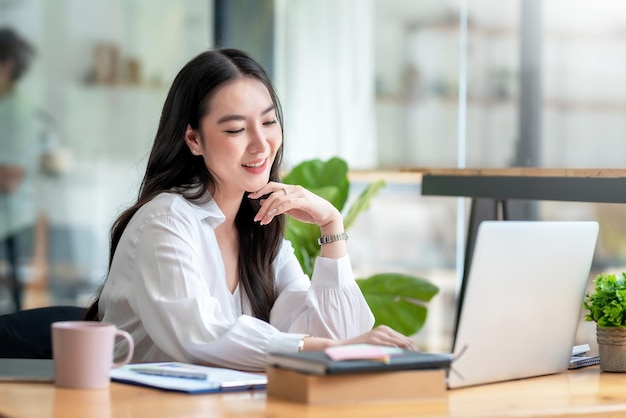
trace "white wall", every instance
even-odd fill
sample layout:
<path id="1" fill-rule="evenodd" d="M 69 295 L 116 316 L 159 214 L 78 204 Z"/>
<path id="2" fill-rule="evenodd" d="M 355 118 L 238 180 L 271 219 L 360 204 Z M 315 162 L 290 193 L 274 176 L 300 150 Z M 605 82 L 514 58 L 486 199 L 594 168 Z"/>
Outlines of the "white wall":
<path id="1" fill-rule="evenodd" d="M 626 110 L 626 51 L 623 47 L 626 37 L 626 5 L 620 0 L 604 0 L 593 4 L 587 1 L 550 0 L 542 2 L 543 44 L 543 98 L 542 165 L 556 167 L 622 167 L 625 163 L 623 114 Z M 376 27 L 377 139 L 379 143 L 381 166 L 390 167 L 399 164 L 418 166 L 456 166 L 456 142 L 458 110 L 457 93 L 459 73 L 459 1 L 417 0 L 376 0 Z M 507 166 L 513 159 L 518 134 L 519 20 L 519 0 L 474 0 L 468 1 L 467 102 L 467 166 Z"/>

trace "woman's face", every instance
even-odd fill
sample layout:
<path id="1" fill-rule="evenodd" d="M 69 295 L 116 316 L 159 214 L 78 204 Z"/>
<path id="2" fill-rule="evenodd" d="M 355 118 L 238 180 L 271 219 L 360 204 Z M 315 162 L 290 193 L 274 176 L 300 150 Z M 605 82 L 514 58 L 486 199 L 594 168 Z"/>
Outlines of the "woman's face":
<path id="1" fill-rule="evenodd" d="M 264 84 L 255 78 L 243 77 L 221 87 L 209 102 L 209 113 L 200 120 L 199 133 L 200 139 L 196 145 L 187 141 L 194 153 L 194 145 L 204 159 L 206 166 L 217 181 L 217 194 L 241 196 L 245 192 L 257 191 L 269 181 L 270 171 L 277 152 L 282 143 L 282 132 L 270 94 Z"/>

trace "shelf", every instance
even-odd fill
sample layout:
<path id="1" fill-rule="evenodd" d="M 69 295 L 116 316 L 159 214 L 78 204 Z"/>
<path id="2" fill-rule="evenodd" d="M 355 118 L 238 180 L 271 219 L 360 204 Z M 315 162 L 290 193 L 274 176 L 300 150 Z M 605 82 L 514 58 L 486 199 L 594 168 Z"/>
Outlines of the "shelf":
<path id="1" fill-rule="evenodd" d="M 488 36 L 500 36 L 498 37 L 507 36 L 518 35 L 519 29 L 515 27 L 500 26 L 480 26 L 469 24 L 467 30 L 469 34 L 482 34 Z M 412 23 L 406 26 L 409 31 L 435 30 L 449 32 L 459 32 L 459 24 L 457 19 L 453 21 L 432 22 L 420 23 Z"/>
<path id="2" fill-rule="evenodd" d="M 422 172 L 408 171 L 403 171 L 399 170 L 395 171 L 389 170 L 352 170 L 348 173 L 348 177 L 351 182 L 371 182 L 381 180 L 385 180 L 386 183 L 392 184 L 421 184 L 422 176 Z"/>
<path id="3" fill-rule="evenodd" d="M 542 103 L 544 108 L 570 112 L 580 112 L 587 111 L 609 113 L 607 112 L 622 113 L 626 113 L 626 101 L 594 100 L 585 101 L 581 100 L 572 100 L 545 98 Z M 413 98 L 400 95 L 388 94 L 376 96 L 376 103 L 388 103 L 400 105 L 422 104 L 428 102 L 434 102 L 456 106 L 459 99 L 455 96 L 429 96 Z M 467 101 L 468 106 L 481 106 L 485 107 L 507 105 L 518 105 L 518 97 L 498 98 L 487 98 L 469 97 Z"/>
<path id="4" fill-rule="evenodd" d="M 77 85 L 78 88 L 85 91 L 108 91 L 112 92 L 119 91 L 138 91 L 159 92 L 163 92 L 167 90 L 168 86 L 164 84 L 149 84 L 145 83 L 143 84 L 121 83 L 112 84 L 98 83 L 82 83 Z"/>
<path id="5" fill-rule="evenodd" d="M 626 32 L 617 30 L 613 31 L 598 32 L 584 31 L 575 32 L 559 30 L 543 30 L 543 36 L 545 40 L 557 40 L 570 42 L 577 41 L 610 42 L 626 43 Z M 511 26 L 483 26 L 469 24 L 467 30 L 468 35 L 477 35 L 477 34 L 494 37 L 504 37 L 519 36 L 519 28 Z M 445 32 L 458 32 L 460 28 L 458 21 L 451 21 L 416 23 L 407 25 L 408 31 L 418 31 L 433 30 Z"/>

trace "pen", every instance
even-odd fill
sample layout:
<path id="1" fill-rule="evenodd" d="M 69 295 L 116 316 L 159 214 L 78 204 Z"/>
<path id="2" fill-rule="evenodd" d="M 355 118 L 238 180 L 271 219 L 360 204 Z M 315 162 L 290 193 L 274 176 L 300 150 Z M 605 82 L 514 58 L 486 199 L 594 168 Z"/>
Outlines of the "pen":
<path id="1" fill-rule="evenodd" d="M 190 371 L 179 370 L 169 369 L 157 369 L 149 368 L 136 367 L 129 369 L 137 373 L 148 375 L 182 378 L 201 380 L 205 380 L 209 377 L 206 373 Z"/>

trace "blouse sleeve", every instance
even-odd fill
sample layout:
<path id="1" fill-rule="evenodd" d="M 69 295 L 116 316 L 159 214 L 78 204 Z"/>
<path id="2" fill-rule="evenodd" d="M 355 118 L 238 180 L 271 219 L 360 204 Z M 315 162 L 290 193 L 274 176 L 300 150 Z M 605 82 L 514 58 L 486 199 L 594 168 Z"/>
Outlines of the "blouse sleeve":
<path id="1" fill-rule="evenodd" d="M 336 339 L 350 338 L 371 330 L 374 323 L 374 318 L 354 278 L 348 255 L 336 260 L 322 257 L 316 259 L 311 281 L 303 272 L 294 254 L 290 243 L 285 241 L 276 262 L 277 272 L 277 288 L 279 295 L 271 312 L 270 323 L 282 331 Z M 273 340 L 273 350 L 296 351 L 289 340 L 282 344 L 282 335 L 277 335 Z"/>

